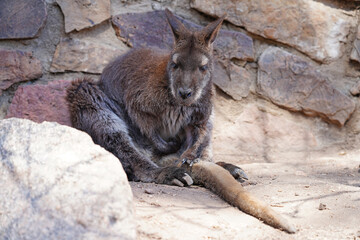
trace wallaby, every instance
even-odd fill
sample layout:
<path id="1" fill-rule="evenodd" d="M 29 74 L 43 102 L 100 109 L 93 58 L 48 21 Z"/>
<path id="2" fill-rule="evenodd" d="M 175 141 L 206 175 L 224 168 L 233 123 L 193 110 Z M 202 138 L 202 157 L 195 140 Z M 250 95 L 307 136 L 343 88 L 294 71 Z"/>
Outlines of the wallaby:
<path id="1" fill-rule="evenodd" d="M 212 163 L 211 138 L 213 111 L 212 97 L 214 90 L 212 82 L 212 75 L 214 62 L 212 54 L 214 41 L 225 17 L 220 18 L 198 31 L 188 30 L 167 8 L 165 13 L 175 39 L 174 48 L 168 52 L 156 49 L 135 49 L 116 59 L 103 70 L 99 83 L 86 79 L 74 81 L 67 92 L 73 126 L 88 133 L 95 142 L 114 154 L 120 160 L 129 180 L 186 186 L 193 184 L 203 185 L 218 194 L 231 204 L 275 227 L 293 233 L 297 230 L 269 207 L 247 193 L 236 179 L 247 178 L 244 172 L 234 165 L 221 162 L 217 164 Z"/>

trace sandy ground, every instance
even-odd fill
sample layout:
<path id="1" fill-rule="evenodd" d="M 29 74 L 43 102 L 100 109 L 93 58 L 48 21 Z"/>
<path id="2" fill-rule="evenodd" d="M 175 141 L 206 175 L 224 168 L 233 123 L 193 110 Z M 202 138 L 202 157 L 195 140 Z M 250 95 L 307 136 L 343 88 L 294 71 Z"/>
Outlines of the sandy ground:
<path id="1" fill-rule="evenodd" d="M 201 187 L 193 186 L 184 188 L 180 187 L 132 182 L 131 185 L 133 190 L 136 213 L 138 224 L 138 239 L 252 239 L 360 239 L 360 151 L 350 153 L 339 152 L 330 156 L 319 155 L 297 160 L 293 159 L 271 163 L 258 163 L 244 164 L 240 161 L 231 162 L 238 165 L 246 171 L 250 179 L 250 184 L 244 187 L 252 193 L 269 204 L 297 226 L 298 232 L 291 235 L 266 225 L 257 219 L 242 212 L 226 203 L 216 195 Z"/>

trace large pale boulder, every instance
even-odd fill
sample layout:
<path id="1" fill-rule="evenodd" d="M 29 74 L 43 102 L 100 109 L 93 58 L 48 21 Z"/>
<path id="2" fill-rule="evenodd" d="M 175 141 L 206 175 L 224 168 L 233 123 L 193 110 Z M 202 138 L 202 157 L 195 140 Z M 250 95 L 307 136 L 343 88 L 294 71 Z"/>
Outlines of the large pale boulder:
<path id="1" fill-rule="evenodd" d="M 238 26 L 244 27 L 251 32 L 266 38 L 287 44 L 303 52 L 318 61 L 332 61 L 342 56 L 344 44 L 348 41 L 347 37 L 352 28 L 356 26 L 357 19 L 355 11 L 346 11 L 331 7 L 318 1 L 310 0 L 282 0 L 274 1 L 252 0 L 225 1 L 223 0 L 195 0 L 190 3 L 193 8 L 210 15 L 219 17 L 227 13 L 226 19 L 230 22 Z"/>
<path id="2" fill-rule="evenodd" d="M 126 176 L 118 159 L 114 156 L 99 146 L 94 144 L 88 135 L 75 129 L 54 123 L 45 122 L 40 125 L 29 120 L 12 118 L 0 121 L 0 239 L 26 239 L 33 240 L 62 239 L 66 240 L 81 239 L 136 239 L 136 232 L 133 214 L 132 195 Z"/>
<path id="3" fill-rule="evenodd" d="M 317 69 L 302 58 L 289 53 L 279 48 L 274 47 L 270 47 L 261 54 L 258 63 L 259 67 L 258 71 L 257 88 L 257 92 L 262 96 L 277 105 L 289 110 L 300 112 L 310 116 L 319 116 L 328 122 L 333 123 L 339 126 L 343 126 L 355 109 L 355 104 L 350 97 L 346 96 L 338 90 L 332 87 L 330 83 L 325 76 L 320 73 Z"/>

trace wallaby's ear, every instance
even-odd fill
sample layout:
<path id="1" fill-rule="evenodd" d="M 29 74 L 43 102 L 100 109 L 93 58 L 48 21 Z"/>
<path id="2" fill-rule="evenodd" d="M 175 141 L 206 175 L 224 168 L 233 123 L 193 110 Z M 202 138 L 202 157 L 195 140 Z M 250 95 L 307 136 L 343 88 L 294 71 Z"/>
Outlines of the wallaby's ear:
<path id="1" fill-rule="evenodd" d="M 214 42 L 221 27 L 222 23 L 226 16 L 226 14 L 219 18 L 215 21 L 209 24 L 201 30 L 201 34 L 202 36 L 203 34 L 205 43 L 208 45 L 212 44 Z"/>
<path id="2" fill-rule="evenodd" d="M 188 31 L 182 23 L 175 17 L 171 11 L 166 8 L 165 11 L 165 12 L 167 19 L 172 31 L 176 41 L 183 35 L 187 33 Z"/>

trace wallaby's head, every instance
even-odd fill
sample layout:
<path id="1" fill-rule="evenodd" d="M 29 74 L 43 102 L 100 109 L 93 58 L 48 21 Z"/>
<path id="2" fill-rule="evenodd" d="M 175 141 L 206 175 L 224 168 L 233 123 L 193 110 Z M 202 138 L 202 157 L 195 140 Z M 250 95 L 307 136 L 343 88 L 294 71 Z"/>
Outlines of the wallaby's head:
<path id="1" fill-rule="evenodd" d="M 171 93 L 180 105 L 190 105 L 195 102 L 201 97 L 203 90 L 210 82 L 213 69 L 213 58 L 212 60 L 213 43 L 219 31 L 225 16 L 220 18 L 198 31 L 192 31 L 188 29 L 167 9 L 165 11 L 167 18 L 175 39 L 174 45 L 167 68 Z"/>

